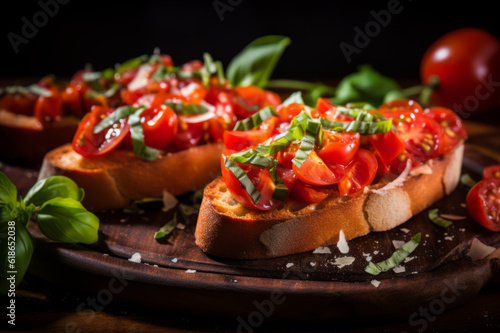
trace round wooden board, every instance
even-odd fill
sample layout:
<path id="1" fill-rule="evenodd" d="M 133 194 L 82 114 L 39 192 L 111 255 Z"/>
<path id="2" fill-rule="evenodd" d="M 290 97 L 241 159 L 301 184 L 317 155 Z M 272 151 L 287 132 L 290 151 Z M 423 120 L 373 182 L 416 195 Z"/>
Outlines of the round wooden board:
<path id="1" fill-rule="evenodd" d="M 422 307 L 455 307 L 475 296 L 484 285 L 498 274 L 500 253 L 500 248 L 485 259 L 474 262 L 466 255 L 473 238 L 496 248 L 500 247 L 500 234 L 488 231 L 469 218 L 454 222 L 454 226 L 444 229 L 430 223 L 426 210 L 399 227 L 387 232 L 369 234 L 349 242 L 350 252 L 346 255 L 341 254 L 335 245 L 329 247 L 331 254 L 305 253 L 267 260 L 228 260 L 207 256 L 194 243 L 196 215 L 185 214 L 177 207 L 179 220 L 186 228 L 176 230 L 168 237 L 158 241 L 154 239 L 155 232 L 172 217 L 173 211 L 163 212 L 160 203 L 151 203 L 141 207 L 145 212 L 133 214 L 118 211 L 99 214 L 101 224 L 98 244 L 89 246 L 51 242 L 41 234 L 34 222 L 28 228 L 38 242 L 29 272 L 54 283 L 70 286 L 83 286 L 99 300 L 109 296 L 132 304 L 159 309 L 189 311 L 206 315 L 242 317 L 247 323 L 272 314 L 273 319 L 288 319 L 310 321 L 330 320 L 347 321 L 358 318 L 375 320 L 389 315 L 393 318 L 408 318 Z M 407 241 L 418 232 L 422 233 L 422 242 L 412 255 L 412 260 L 404 264 L 405 271 L 401 273 L 390 271 L 375 277 L 364 272 L 368 260 L 383 261 L 395 251 L 392 240 Z M 22 195 L 36 180 L 36 170 L 4 165 L 0 168 L 18 187 Z M 443 212 L 467 216 L 466 208 L 462 207 L 468 188 L 460 184 L 455 192 L 435 204 Z M 483 167 L 494 161 L 467 147 L 462 170 L 478 180 Z M 356 258 L 352 265 L 340 267 L 333 264 L 336 258 L 350 256 Z M 192 193 L 180 198 L 181 202 L 190 206 L 198 204 L 199 196 Z M 128 260 L 136 253 L 140 253 L 141 263 Z M 378 287 L 372 284 L 373 280 L 381 281 Z"/>

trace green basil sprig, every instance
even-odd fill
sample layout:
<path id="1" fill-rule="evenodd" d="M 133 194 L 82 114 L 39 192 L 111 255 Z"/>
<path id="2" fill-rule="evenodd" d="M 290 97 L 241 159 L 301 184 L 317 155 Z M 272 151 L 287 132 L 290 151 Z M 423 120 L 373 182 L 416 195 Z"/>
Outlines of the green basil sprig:
<path id="1" fill-rule="evenodd" d="M 410 241 L 406 243 L 400 248 L 393 253 L 391 257 L 384 261 L 377 263 L 370 262 L 365 271 L 373 275 L 377 275 L 381 273 L 381 272 L 385 272 L 397 266 L 404 261 L 404 259 L 416 249 L 420 242 L 421 238 L 421 233 L 417 233 Z"/>
<path id="2" fill-rule="evenodd" d="M 268 35 L 257 39 L 248 44 L 245 48 L 232 59 L 227 68 L 227 78 L 233 87 L 254 85 L 263 88 L 267 85 L 268 80 L 287 46 L 291 43 L 290 38 L 284 36 L 272 35 Z"/>
<path id="3" fill-rule="evenodd" d="M 84 195 L 83 190 L 72 180 L 64 176 L 54 176 L 38 181 L 28 192 L 24 198 L 17 198 L 17 189 L 4 173 L 0 172 L 0 267 L 4 272 L 11 271 L 16 272 L 16 284 L 21 281 L 29 265 L 33 253 L 34 245 L 27 228 L 30 221 L 34 216 L 42 233 L 52 240 L 64 242 L 90 244 L 96 242 L 98 238 L 99 219 L 92 213 L 87 211 L 80 202 Z M 8 289 L 5 279 L 0 282 L 0 293 L 6 293 Z M 11 254 L 15 254 L 13 261 Z"/>

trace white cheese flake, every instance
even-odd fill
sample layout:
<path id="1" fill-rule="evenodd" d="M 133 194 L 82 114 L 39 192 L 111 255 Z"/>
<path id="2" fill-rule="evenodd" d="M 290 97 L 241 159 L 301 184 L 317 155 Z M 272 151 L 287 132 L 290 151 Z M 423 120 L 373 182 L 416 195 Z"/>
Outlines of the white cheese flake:
<path id="1" fill-rule="evenodd" d="M 471 246 L 467 254 L 472 260 L 472 261 L 476 261 L 484 258 L 496 250 L 496 249 L 497 248 L 486 245 L 476 238 L 474 238 L 471 244 Z"/>
<path id="2" fill-rule="evenodd" d="M 177 263 L 178 261 L 178 259 L 177 258 L 173 258 L 171 261 L 174 263 Z"/>
<path id="3" fill-rule="evenodd" d="M 441 217 L 448 220 L 463 220 L 467 218 L 466 216 L 451 214 L 440 214 L 440 218 Z"/>
<path id="4" fill-rule="evenodd" d="M 179 222 L 179 224 L 178 222 L 176 228 L 181 230 L 185 229 L 185 225 L 184 224 Z"/>
<path id="5" fill-rule="evenodd" d="M 196 273 L 196 270 L 190 269 L 188 269 L 184 272 L 187 273 Z"/>
<path id="6" fill-rule="evenodd" d="M 392 242 L 394 247 L 396 248 L 394 249 L 398 249 L 402 247 L 406 242 L 404 241 L 397 240 L 393 240 Z"/>
<path id="7" fill-rule="evenodd" d="M 315 254 L 331 254 L 331 252 L 330 248 L 326 247 L 320 247 L 316 248 L 313 252 Z"/>
<path id="8" fill-rule="evenodd" d="M 133 254 L 128 260 L 132 262 L 140 263 L 141 261 L 141 254 L 137 252 Z"/>
<path id="9" fill-rule="evenodd" d="M 407 257 L 405 258 L 404 263 L 410 262 L 412 260 L 416 258 L 415 256 L 413 257 Z"/>
<path id="10" fill-rule="evenodd" d="M 290 268 L 290 267 L 294 266 L 294 263 L 287 263 L 286 266 L 286 268 Z"/>
<path id="11" fill-rule="evenodd" d="M 340 252 L 344 254 L 347 254 L 349 251 L 349 247 L 345 238 L 345 236 L 343 230 L 340 230 L 339 235 L 339 239 L 337 243 L 337 246 Z"/>
<path id="12" fill-rule="evenodd" d="M 371 281 L 371 284 L 375 286 L 377 289 L 381 283 L 381 281 L 375 280 L 375 279 Z"/>
<path id="13" fill-rule="evenodd" d="M 341 258 L 337 258 L 333 264 L 334 265 L 339 266 L 337 267 L 341 268 L 345 266 L 351 265 L 355 260 L 355 258 L 353 257 L 339 257 Z"/>
<path id="14" fill-rule="evenodd" d="M 310 265 L 314 267 L 316 264 L 316 262 L 310 262 Z"/>
<path id="15" fill-rule="evenodd" d="M 176 207 L 178 203 L 178 201 L 176 197 L 174 196 L 169 192 L 165 190 L 163 192 L 162 202 L 163 200 L 163 205 L 162 209 L 165 213 L 166 212 Z"/>
<path id="16" fill-rule="evenodd" d="M 396 273 L 402 273 L 406 271 L 405 267 L 400 265 L 395 267 L 394 266 L 393 271 Z"/>

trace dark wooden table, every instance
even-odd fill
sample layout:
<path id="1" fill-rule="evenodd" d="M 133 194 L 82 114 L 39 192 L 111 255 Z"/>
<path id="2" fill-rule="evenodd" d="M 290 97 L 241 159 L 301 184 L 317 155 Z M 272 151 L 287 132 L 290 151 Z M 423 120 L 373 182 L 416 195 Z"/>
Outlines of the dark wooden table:
<path id="1" fill-rule="evenodd" d="M 271 316 L 265 319 L 262 326 L 255 330 L 241 329 L 236 317 L 201 316 L 179 311 L 165 311 L 146 309 L 139 305 L 124 303 L 111 299 L 103 306 L 91 301 L 96 298 L 96 293 L 90 293 L 77 287 L 64 287 L 28 274 L 16 290 L 16 329 L 20 331 L 59 332 L 241 332 L 400 332 L 500 332 L 500 281 L 491 281 L 468 303 L 435 316 L 429 314 L 427 320 L 419 321 L 410 317 L 406 320 L 394 320 L 390 318 L 381 318 L 377 321 L 358 320 L 347 324 L 339 324 L 335 322 L 311 322 L 304 324 L 289 321 L 285 322 L 277 321 Z M 467 144 L 500 161 L 500 124 L 491 124 L 488 119 L 466 122 L 470 137 Z M 1 327 L 6 324 L 5 316 Z M 153 292 L 149 297 L 156 298 Z M 394 302 L 402 301 L 395 298 Z"/>

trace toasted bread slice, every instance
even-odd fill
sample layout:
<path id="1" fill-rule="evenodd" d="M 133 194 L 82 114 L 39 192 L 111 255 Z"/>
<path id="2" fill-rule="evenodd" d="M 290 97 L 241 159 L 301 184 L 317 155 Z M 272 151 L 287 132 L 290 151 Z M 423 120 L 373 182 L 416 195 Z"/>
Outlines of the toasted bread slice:
<path id="1" fill-rule="evenodd" d="M 424 168 L 415 170 L 403 180 L 390 182 L 384 181 L 372 185 L 364 192 L 351 197 L 343 197 L 335 192 L 320 203 L 307 205 L 290 199 L 271 211 L 260 211 L 244 207 L 232 197 L 221 177 L 215 180 L 205 188 L 195 233 L 196 243 L 204 252 L 220 257 L 242 259 L 270 258 L 309 251 L 321 246 L 331 245 L 338 241 L 340 229 L 343 231 L 347 240 L 362 236 L 374 231 L 382 231 L 389 230 L 403 223 L 416 214 L 425 209 L 455 189 L 459 181 L 463 156 L 464 146 L 462 142 L 441 160 L 433 160 Z"/>
<path id="2" fill-rule="evenodd" d="M 6 110 L 0 110 L 0 140 L 3 144 L 0 147 L 0 161 L 27 162 L 39 165 L 47 152 L 66 143 L 71 142 L 77 129 L 79 120 L 75 117 L 70 116 L 64 117 L 59 121 L 44 127 L 32 116 L 21 115 L 10 112 Z"/>
<path id="3" fill-rule="evenodd" d="M 153 161 L 146 161 L 136 156 L 132 151 L 124 150 L 115 150 L 103 156 L 94 158 L 84 158 L 73 150 L 70 144 L 62 146 L 51 151 L 45 156 L 39 175 L 39 180 L 54 175 L 64 175 L 74 180 L 86 192 L 82 204 L 91 211 L 100 211 L 124 208 L 137 199 L 162 197 L 164 190 L 174 195 L 180 195 L 194 190 L 203 187 L 217 176 L 220 170 L 220 155 L 223 149 L 223 143 L 209 143 L 177 152 L 163 154 Z"/>

